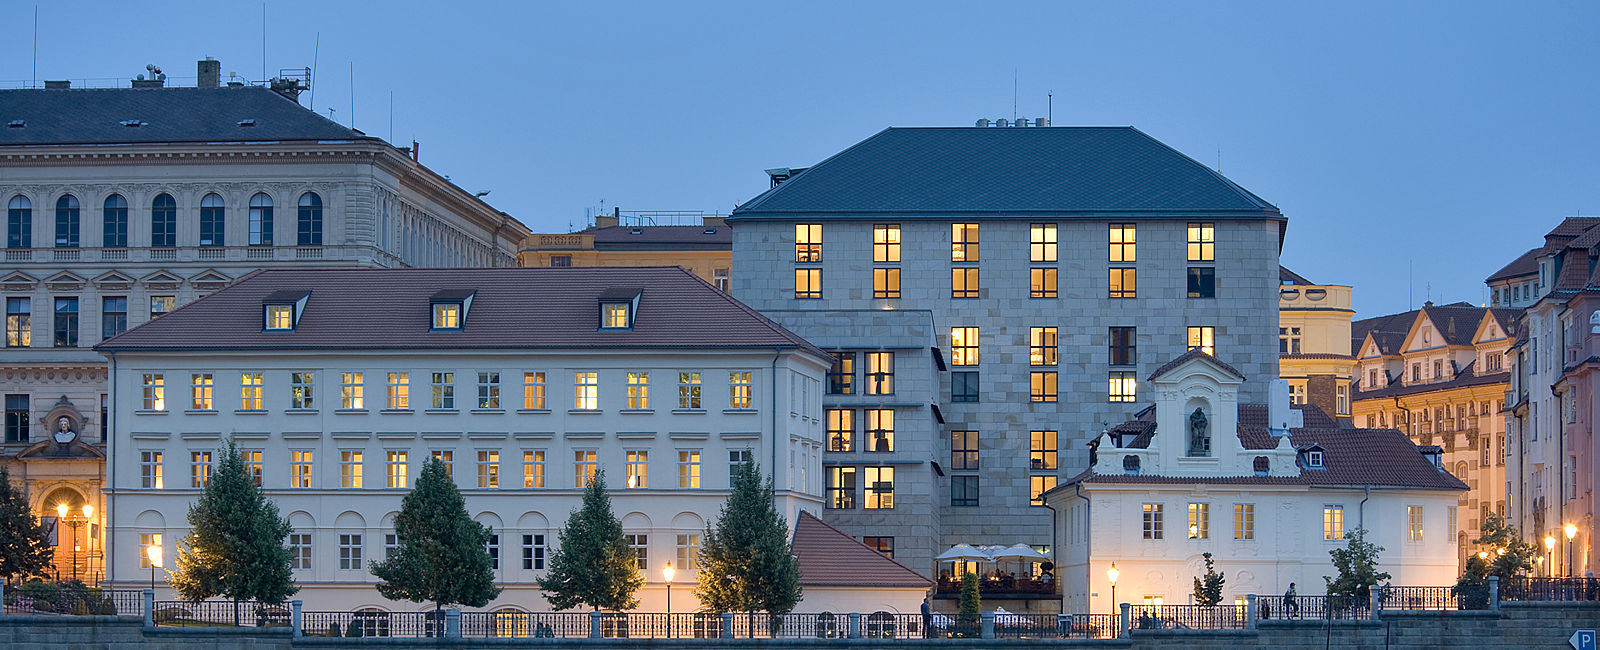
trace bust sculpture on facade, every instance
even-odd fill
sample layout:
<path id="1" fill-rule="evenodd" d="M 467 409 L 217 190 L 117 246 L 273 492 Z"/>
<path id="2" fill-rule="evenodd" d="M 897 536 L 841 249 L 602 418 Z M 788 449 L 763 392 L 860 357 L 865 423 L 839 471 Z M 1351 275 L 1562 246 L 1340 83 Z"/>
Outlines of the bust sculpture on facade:
<path id="1" fill-rule="evenodd" d="M 56 428 L 52 434 L 52 438 L 57 444 L 65 445 L 70 443 L 77 439 L 78 434 L 74 429 L 72 419 L 66 416 L 62 416 L 57 419 Z"/>

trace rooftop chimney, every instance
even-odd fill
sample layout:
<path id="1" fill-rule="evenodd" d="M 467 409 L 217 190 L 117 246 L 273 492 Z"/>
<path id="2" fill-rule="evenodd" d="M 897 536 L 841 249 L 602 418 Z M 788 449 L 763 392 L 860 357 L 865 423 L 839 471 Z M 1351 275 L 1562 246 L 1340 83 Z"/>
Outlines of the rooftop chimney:
<path id="1" fill-rule="evenodd" d="M 620 207 L 614 207 L 614 212 L 610 215 L 596 215 L 595 220 L 595 227 L 614 227 L 619 225 L 620 219 Z"/>
<path id="2" fill-rule="evenodd" d="M 197 62 L 197 88 L 216 88 L 220 87 L 220 62 L 211 57 L 207 57 Z"/>
<path id="3" fill-rule="evenodd" d="M 70 89 L 71 81 L 53 81 L 47 80 L 45 83 L 45 89 Z"/>
<path id="4" fill-rule="evenodd" d="M 298 95 L 307 88 L 299 79 L 277 77 L 270 80 L 270 87 L 273 91 L 294 102 L 298 103 Z"/>

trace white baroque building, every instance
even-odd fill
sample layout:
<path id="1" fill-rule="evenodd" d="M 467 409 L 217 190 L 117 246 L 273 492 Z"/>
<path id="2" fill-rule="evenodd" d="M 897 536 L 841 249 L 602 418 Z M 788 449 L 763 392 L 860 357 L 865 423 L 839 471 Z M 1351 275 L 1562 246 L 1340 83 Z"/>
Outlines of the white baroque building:
<path id="1" fill-rule="evenodd" d="M 690 591 L 700 539 L 727 496 L 732 466 L 751 458 L 775 481 L 777 502 L 789 522 L 821 507 L 822 383 L 829 356 L 680 268 L 541 268 L 477 270 L 267 270 L 250 276 L 203 300 L 100 344 L 112 368 L 109 583 L 126 588 L 148 585 L 152 574 L 143 549 L 158 543 L 171 558 L 176 541 L 189 532 L 185 518 L 225 440 L 236 440 L 266 492 L 293 524 L 294 575 L 307 609 L 412 611 L 427 604 L 384 601 L 367 566 L 394 545 L 393 520 L 422 463 L 431 455 L 446 459 L 475 519 L 492 528 L 496 582 L 507 588 L 489 609 L 548 610 L 533 581 L 543 574 L 567 514 L 580 504 L 584 479 L 604 469 L 617 514 L 647 578 L 641 609 L 665 611 L 662 567 L 677 567 L 675 612 L 697 607 Z"/>
<path id="2" fill-rule="evenodd" d="M 1146 382 L 1156 404 L 1092 441 L 1092 466 L 1044 495 L 1055 514 L 1062 550 L 1059 559 L 1064 613 L 1114 612 L 1120 604 L 1191 604 L 1194 578 L 1205 574 L 1203 554 L 1210 552 L 1224 580 L 1224 602 L 1243 602 L 1248 594 L 1282 594 L 1292 582 L 1301 596 L 1325 593 L 1324 576 L 1336 575 L 1328 551 L 1346 545 L 1345 533 L 1365 528 L 1368 541 L 1383 547 L 1378 566 L 1398 585 L 1453 585 L 1458 573 L 1453 524 L 1447 517 L 1468 487 L 1439 466 L 1439 447 L 1417 447 L 1399 430 L 1340 427 L 1315 405 L 1290 405 L 1287 381 L 1278 380 L 1273 401 L 1266 405 L 1239 403 L 1245 375 L 1202 351 L 1190 351 L 1156 370 Z M 1114 587 L 1108 571 L 1115 565 L 1118 577 Z"/>

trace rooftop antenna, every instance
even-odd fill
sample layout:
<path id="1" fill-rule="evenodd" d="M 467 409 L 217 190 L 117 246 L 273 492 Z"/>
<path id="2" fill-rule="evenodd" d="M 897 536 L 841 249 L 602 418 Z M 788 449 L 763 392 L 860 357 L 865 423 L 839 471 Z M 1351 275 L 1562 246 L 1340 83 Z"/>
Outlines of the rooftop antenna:
<path id="1" fill-rule="evenodd" d="M 330 120 L 334 120 L 334 114 L 336 109 L 332 107 L 326 108 Z"/>
<path id="2" fill-rule="evenodd" d="M 350 63 L 350 87 L 349 91 L 351 124 L 349 125 L 353 130 L 356 126 L 355 118 L 354 89 L 354 83 L 353 60 Z"/>
<path id="3" fill-rule="evenodd" d="M 1217 173 L 1222 174 L 1222 157 L 1220 144 L 1217 149 L 1217 164 L 1216 169 Z"/>
<path id="4" fill-rule="evenodd" d="M 1047 94 L 1047 122 L 1053 122 L 1053 91 L 1049 91 Z"/>
<path id="5" fill-rule="evenodd" d="M 389 141 L 393 143 L 393 91 L 389 91 Z"/>
<path id="6" fill-rule="evenodd" d="M 1013 121 L 1015 121 L 1017 114 L 1017 100 L 1018 78 L 1018 72 L 1016 68 L 1014 68 L 1013 99 Z"/>
<path id="7" fill-rule="evenodd" d="M 262 6 L 262 75 L 261 77 L 262 81 L 269 81 L 267 75 L 267 4 L 263 1 Z"/>
<path id="8" fill-rule="evenodd" d="M 34 8 L 33 42 L 32 65 L 32 76 L 29 87 L 33 88 L 37 86 L 37 62 L 38 30 L 37 26 L 38 18 L 38 8 L 36 4 Z"/>
<path id="9" fill-rule="evenodd" d="M 314 112 L 314 98 L 317 85 L 315 81 L 315 75 L 318 68 L 318 59 L 320 51 L 320 32 L 317 31 L 314 42 L 314 50 L 313 65 L 311 71 L 311 84 L 309 100 L 309 108 Z"/>

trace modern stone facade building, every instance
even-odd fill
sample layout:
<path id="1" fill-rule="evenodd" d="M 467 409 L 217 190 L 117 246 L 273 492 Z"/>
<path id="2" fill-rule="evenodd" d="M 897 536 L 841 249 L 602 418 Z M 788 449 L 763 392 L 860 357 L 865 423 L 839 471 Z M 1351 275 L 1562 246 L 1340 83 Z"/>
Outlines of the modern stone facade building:
<path id="1" fill-rule="evenodd" d="M 932 577 L 937 554 L 956 544 L 1058 546 L 1040 494 L 1088 466 L 1087 441 L 1128 418 L 1155 398 L 1138 383 L 1163 361 L 1192 348 L 1204 349 L 1253 377 L 1277 377 L 1279 252 L 1286 221 L 1275 207 L 1186 156 L 1133 128 L 889 128 L 801 172 L 774 176 L 775 187 L 733 211 L 735 296 L 837 356 L 827 384 L 826 521 Z M 1056 609 L 1051 588 L 1020 580 L 1014 593 L 989 593 L 986 600 L 1026 609 Z M 1239 386 L 1241 401 L 1265 401 L 1265 381 Z M 938 595 L 953 598 L 954 582 L 944 582 Z"/>
<path id="2" fill-rule="evenodd" d="M 6 423 L 0 458 L 28 488 L 35 511 L 54 522 L 56 504 L 69 506 L 58 555 L 62 575 L 99 576 L 103 515 L 81 516 L 84 504 L 104 513 L 101 496 L 108 402 L 105 360 L 89 348 L 104 339 L 184 305 L 260 268 L 511 266 L 528 229 L 421 164 L 407 151 L 319 116 L 296 103 L 294 82 L 279 82 L 281 93 L 263 87 L 219 85 L 216 61 L 201 61 L 202 88 L 165 88 L 156 80 L 129 89 L 71 89 L 53 81 L 48 89 L 0 90 L 0 206 L 5 209 L 4 261 L 0 273 L 6 323 L 5 349 L 0 349 L 0 394 L 5 395 Z M 49 440 L 63 417 L 77 437 L 68 445 Z"/>
<path id="3" fill-rule="evenodd" d="M 507 588 L 489 608 L 549 611 L 536 585 L 568 514 L 579 506 L 585 481 L 603 469 L 616 511 L 646 577 L 643 611 L 666 611 L 663 568 L 673 562 L 679 584 L 693 583 L 700 538 L 725 501 L 733 467 L 752 459 L 775 482 L 777 504 L 789 522 L 821 505 L 822 383 L 829 356 L 680 268 L 269 270 L 97 346 L 111 360 L 115 449 L 110 470 L 110 583 L 121 588 L 143 587 L 151 574 L 143 549 L 160 543 L 170 558 L 176 541 L 189 532 L 185 516 L 226 439 L 235 440 L 265 491 L 293 526 L 294 575 L 307 609 L 417 611 L 429 605 L 385 601 L 366 565 L 395 544 L 393 520 L 422 463 L 431 456 L 446 460 L 474 518 L 492 529 L 496 582 Z M 680 587 L 674 599 L 678 612 L 695 610 L 693 595 Z"/>

